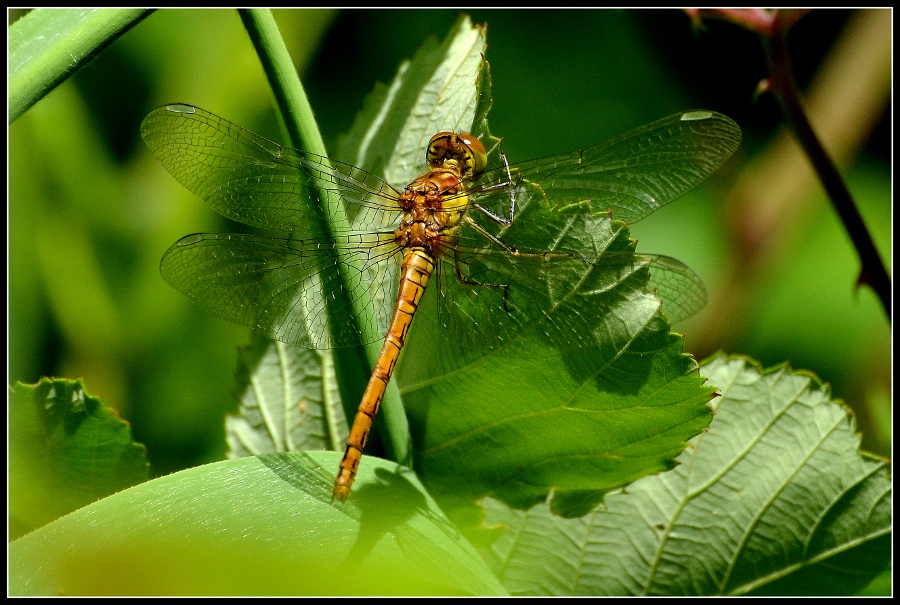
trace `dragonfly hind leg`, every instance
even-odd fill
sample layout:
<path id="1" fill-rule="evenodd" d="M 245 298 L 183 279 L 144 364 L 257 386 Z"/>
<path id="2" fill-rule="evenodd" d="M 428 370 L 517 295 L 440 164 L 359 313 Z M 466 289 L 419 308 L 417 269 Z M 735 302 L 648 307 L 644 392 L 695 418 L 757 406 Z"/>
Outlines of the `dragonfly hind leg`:
<path id="1" fill-rule="evenodd" d="M 454 254 L 456 275 L 460 283 L 467 286 L 480 286 L 492 288 L 503 288 L 503 308 L 505 312 L 510 312 L 509 305 L 509 294 L 510 288 L 509 284 L 503 284 L 483 283 L 470 279 L 464 272 L 462 262 L 458 254 Z"/>

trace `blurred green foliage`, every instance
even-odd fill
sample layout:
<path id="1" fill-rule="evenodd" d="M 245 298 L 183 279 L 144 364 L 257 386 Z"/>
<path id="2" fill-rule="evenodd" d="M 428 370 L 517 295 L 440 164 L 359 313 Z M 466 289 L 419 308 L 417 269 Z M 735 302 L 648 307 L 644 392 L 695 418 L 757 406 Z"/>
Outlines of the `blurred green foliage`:
<path id="1" fill-rule="evenodd" d="M 248 343 L 248 330 L 203 314 L 161 281 L 157 264 L 166 248 L 188 232 L 237 230 L 182 188 L 163 169 L 140 141 L 139 123 L 152 108 L 171 102 L 193 103 L 275 140 L 281 140 L 269 87 L 235 10 L 164 10 L 149 16 L 16 121 L 9 133 L 9 381 L 35 382 L 43 375 L 77 377 L 132 423 L 136 440 L 146 443 L 154 474 L 159 475 L 224 457 L 224 413 L 236 407 L 233 396 L 236 347 Z M 745 163 L 760 155 L 783 121 L 772 98 L 751 99 L 758 80 L 765 75 L 762 51 L 753 36 L 727 23 L 709 23 L 707 31 L 696 34 L 680 11 L 475 11 L 470 13 L 475 23 L 488 23 L 488 53 L 493 76 L 492 130 L 501 136 L 511 162 L 583 147 L 677 111 L 701 107 L 727 113 L 742 125 L 745 141 L 735 160 L 704 187 L 633 227 L 641 251 L 671 254 L 697 270 L 714 294 L 736 243 L 725 227 L 725 193 Z M 826 199 L 817 188 L 804 194 L 812 200 L 777 257 L 737 294 L 746 301 L 747 314 L 719 325 L 715 303 L 684 327 L 688 350 L 700 359 L 720 348 L 754 357 L 767 366 L 784 361 L 816 373 L 857 412 L 865 449 L 885 455 L 890 451 L 891 329 L 871 291 L 853 289 L 859 262 Z M 443 38 L 457 18 L 457 10 L 351 11 L 275 11 L 330 150 L 351 122 L 376 81 L 389 82 L 402 58 L 410 57 L 429 33 Z M 850 187 L 886 259 L 890 258 L 890 208 L 889 121 L 885 116 L 847 172 Z M 801 86 L 814 74 L 852 13 L 822 10 L 806 16 L 791 35 L 795 66 Z"/>

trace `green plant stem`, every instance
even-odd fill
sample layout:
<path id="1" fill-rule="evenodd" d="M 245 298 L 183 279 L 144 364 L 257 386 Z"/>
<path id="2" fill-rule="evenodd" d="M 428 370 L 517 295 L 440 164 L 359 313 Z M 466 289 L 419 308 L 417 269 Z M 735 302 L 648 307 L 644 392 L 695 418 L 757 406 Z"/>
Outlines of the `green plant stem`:
<path id="1" fill-rule="evenodd" d="M 293 147 L 323 156 L 327 155 L 326 148 L 314 117 L 313 111 L 295 69 L 294 65 L 271 11 L 264 9 L 242 9 L 239 13 L 257 52 L 271 87 L 278 109 L 285 124 Z"/>
<path id="2" fill-rule="evenodd" d="M 818 138 L 809 121 L 801 101 L 800 94 L 793 79 L 785 36 L 791 21 L 790 16 L 784 17 L 786 11 L 777 11 L 776 21 L 769 35 L 763 37 L 766 48 L 770 74 L 769 88 L 781 102 L 793 131 L 812 164 L 858 253 L 862 266 L 858 282 L 870 285 L 878 296 L 890 323 L 891 319 L 891 283 L 885 267 L 848 188 L 832 160 Z"/>
<path id="3" fill-rule="evenodd" d="M 8 124 L 12 122 L 116 39 L 149 14 L 147 9 L 35 9 L 11 25 L 8 30 Z"/>
<path id="4" fill-rule="evenodd" d="M 262 63 L 293 146 L 323 156 L 327 154 L 310 105 L 273 16 L 268 9 L 244 9 L 239 12 Z M 390 381 L 381 405 L 381 410 L 376 420 L 388 457 L 407 466 L 411 466 L 411 446 L 408 423 L 399 393 L 394 381 Z M 367 376 L 360 370 L 366 362 L 373 368 L 380 352 L 381 344 L 380 340 L 365 348 L 365 359 L 359 354 L 335 355 L 335 361 L 343 378 L 361 386 Z M 338 224 L 345 223 L 344 210 L 339 199 L 323 191 L 319 197 L 331 205 L 322 210 Z M 356 317 L 365 317 L 373 312 L 368 304 L 360 303 L 352 306 Z M 332 239 L 330 225 L 316 226 L 324 236 Z M 384 335 L 365 334 L 367 341 L 379 339 Z M 363 326 L 376 324 L 371 318 L 360 322 Z M 342 274 L 343 283 L 348 283 L 347 276 Z M 351 423 L 355 403 L 350 415 Z"/>

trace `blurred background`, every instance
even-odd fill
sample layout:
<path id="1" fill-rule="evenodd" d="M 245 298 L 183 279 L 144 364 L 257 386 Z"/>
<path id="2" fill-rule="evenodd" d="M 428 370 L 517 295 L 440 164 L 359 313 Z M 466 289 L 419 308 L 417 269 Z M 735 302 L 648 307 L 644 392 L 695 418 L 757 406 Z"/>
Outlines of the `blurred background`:
<path id="1" fill-rule="evenodd" d="M 181 236 L 198 231 L 228 231 L 235 227 L 173 181 L 143 144 L 139 122 L 152 108 L 174 101 L 195 104 L 275 140 L 281 140 L 269 87 L 237 12 L 230 10 L 165 10 L 152 13 L 10 126 L 8 145 L 8 381 L 36 382 L 41 376 L 83 377 L 87 388 L 131 422 L 136 440 L 146 443 L 154 473 L 159 475 L 224 457 L 224 413 L 236 409 L 233 394 L 236 348 L 249 342 L 249 330 L 203 314 L 160 279 L 157 266 L 164 251 Z M 860 262 L 808 164 L 784 130 L 782 113 L 772 96 L 753 97 L 757 84 L 767 71 L 759 39 L 733 24 L 712 21 L 696 33 L 684 12 L 669 10 L 598 10 L 592 11 L 476 10 L 469 13 L 475 23 L 486 24 L 494 103 L 489 119 L 511 162 L 582 148 L 677 111 L 704 108 L 728 114 L 742 126 L 745 141 L 734 158 L 706 184 L 632 227 L 639 251 L 669 254 L 685 262 L 702 276 L 711 293 L 708 308 L 675 329 L 686 334 L 686 350 L 700 360 L 719 350 L 753 357 L 767 367 L 786 362 L 815 374 L 856 412 L 865 450 L 890 455 L 892 329 L 870 289 L 855 287 Z M 812 121 L 838 162 L 887 265 L 891 257 L 890 10 L 812 11 L 796 25 L 789 39 L 796 77 L 809 98 Z M 412 56 L 427 36 L 445 37 L 460 13 L 448 10 L 363 11 L 275 10 L 329 149 L 349 126 L 376 82 L 390 83 L 401 61 Z"/>

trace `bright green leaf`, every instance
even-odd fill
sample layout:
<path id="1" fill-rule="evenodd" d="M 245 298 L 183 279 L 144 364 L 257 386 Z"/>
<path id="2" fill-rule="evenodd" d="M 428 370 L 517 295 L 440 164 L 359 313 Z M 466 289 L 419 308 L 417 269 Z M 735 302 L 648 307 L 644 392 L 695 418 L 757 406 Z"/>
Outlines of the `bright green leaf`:
<path id="1" fill-rule="evenodd" d="M 412 60 L 402 63 L 389 87 L 380 85 L 370 94 L 347 135 L 341 138 L 335 157 L 373 173 L 396 186 L 403 187 L 424 171 L 425 150 L 430 137 L 438 132 L 471 130 L 479 98 L 476 84 L 484 65 L 482 54 L 486 49 L 485 30 L 473 26 L 469 18 L 463 14 L 442 44 L 431 36 L 424 42 Z"/>
<path id="2" fill-rule="evenodd" d="M 781 367 L 763 372 L 748 360 L 721 355 L 704 364 L 701 371 L 723 395 L 714 401 L 717 414 L 708 431 L 694 439 L 675 470 L 637 481 L 624 492 L 608 495 L 601 507 L 580 518 L 566 520 L 553 516 L 545 503 L 524 512 L 511 510 L 495 500 L 485 500 L 486 526 L 503 525 L 507 532 L 483 553 L 512 594 L 677 595 L 733 595 L 738 594 L 823 595 L 854 594 L 889 564 L 891 540 L 891 482 L 888 464 L 861 453 L 852 415 L 811 375 Z"/>
<path id="3" fill-rule="evenodd" d="M 459 534 L 407 470 L 383 460 L 366 458 L 352 499 L 344 505 L 331 503 L 332 469 L 337 467 L 337 452 L 311 452 L 236 459 L 198 467 L 153 480 L 90 505 L 9 544 L 9 592 L 16 595 L 177 595 L 448 594 L 501 595 L 504 591 L 472 546 Z"/>

